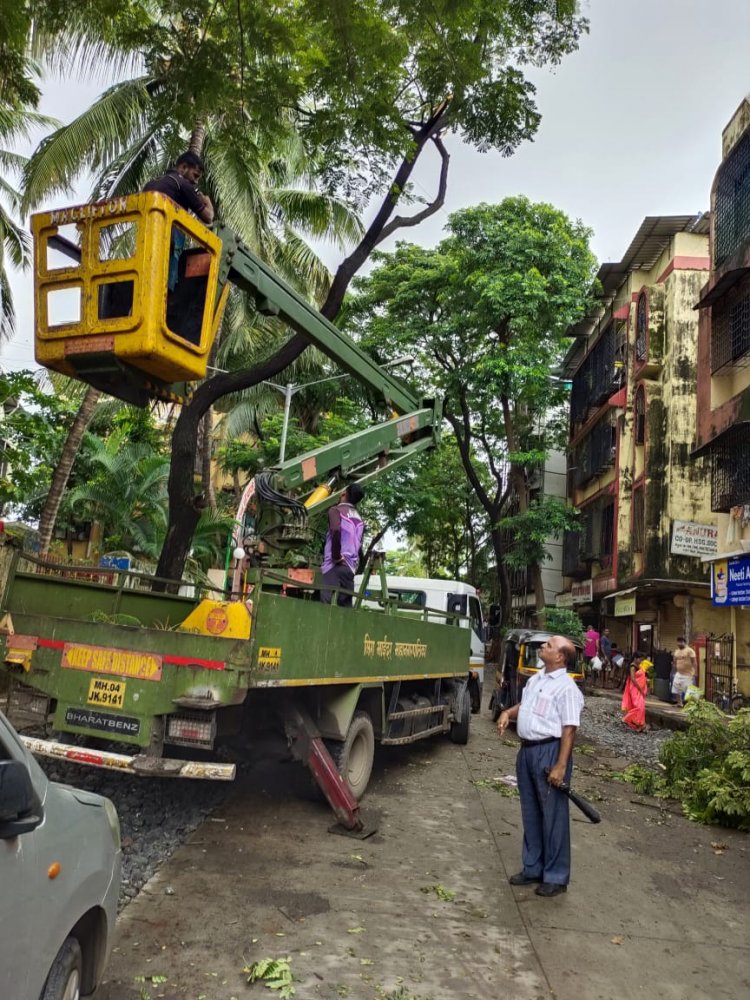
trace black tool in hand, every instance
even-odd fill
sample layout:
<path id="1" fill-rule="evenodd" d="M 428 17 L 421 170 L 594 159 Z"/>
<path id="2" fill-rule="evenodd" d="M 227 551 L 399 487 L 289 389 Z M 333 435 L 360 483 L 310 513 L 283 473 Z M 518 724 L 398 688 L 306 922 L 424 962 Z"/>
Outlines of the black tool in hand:
<path id="1" fill-rule="evenodd" d="M 589 801 L 584 798 L 573 791 L 567 783 L 563 783 L 556 787 L 569 798 L 584 814 L 592 823 L 596 824 L 601 822 L 601 816 Z M 546 768 L 545 772 L 548 776 L 551 770 Z"/>

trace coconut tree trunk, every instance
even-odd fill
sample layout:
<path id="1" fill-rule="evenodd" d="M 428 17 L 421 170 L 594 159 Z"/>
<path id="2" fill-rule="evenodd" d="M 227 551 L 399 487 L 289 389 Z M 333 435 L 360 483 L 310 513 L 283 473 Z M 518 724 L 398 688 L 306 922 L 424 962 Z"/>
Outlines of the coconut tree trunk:
<path id="1" fill-rule="evenodd" d="M 75 459 L 79 451 L 83 436 L 93 416 L 101 391 L 89 386 L 66 439 L 61 456 L 54 471 L 51 484 L 39 522 L 40 554 L 45 557 L 48 552 L 61 503 Z"/>
<path id="2" fill-rule="evenodd" d="M 188 151 L 201 157 L 205 140 L 206 132 L 204 121 L 199 118 L 195 123 L 190 139 L 188 147 Z"/>

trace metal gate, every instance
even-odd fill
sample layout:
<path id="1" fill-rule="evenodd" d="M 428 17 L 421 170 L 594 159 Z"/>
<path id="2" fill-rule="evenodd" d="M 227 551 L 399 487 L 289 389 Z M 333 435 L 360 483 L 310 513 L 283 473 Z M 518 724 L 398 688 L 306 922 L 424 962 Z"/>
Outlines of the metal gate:
<path id="1" fill-rule="evenodd" d="M 731 698 L 732 688 L 732 671 L 734 636 L 731 632 L 718 636 L 709 634 L 706 638 L 706 699 L 712 702 L 717 694 L 722 694 Z"/>

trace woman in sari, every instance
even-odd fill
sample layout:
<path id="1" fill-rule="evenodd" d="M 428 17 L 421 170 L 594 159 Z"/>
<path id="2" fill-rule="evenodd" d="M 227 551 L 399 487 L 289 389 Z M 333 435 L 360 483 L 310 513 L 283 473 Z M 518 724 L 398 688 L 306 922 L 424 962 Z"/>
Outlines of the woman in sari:
<path id="1" fill-rule="evenodd" d="M 647 669 L 651 664 L 639 654 L 635 655 L 629 669 L 629 675 L 626 681 L 621 705 L 621 709 L 626 713 L 622 721 L 634 731 L 641 732 L 646 729 L 645 710 L 645 698 L 648 687 Z"/>

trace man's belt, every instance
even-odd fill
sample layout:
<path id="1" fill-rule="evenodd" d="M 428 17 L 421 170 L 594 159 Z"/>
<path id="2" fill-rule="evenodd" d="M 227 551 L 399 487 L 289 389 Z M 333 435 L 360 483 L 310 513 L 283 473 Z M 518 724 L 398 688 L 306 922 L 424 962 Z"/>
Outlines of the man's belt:
<path id="1" fill-rule="evenodd" d="M 561 737 L 552 736 L 538 740 L 521 740 L 521 746 L 524 747 L 538 746 L 554 742 L 559 741 Z"/>

